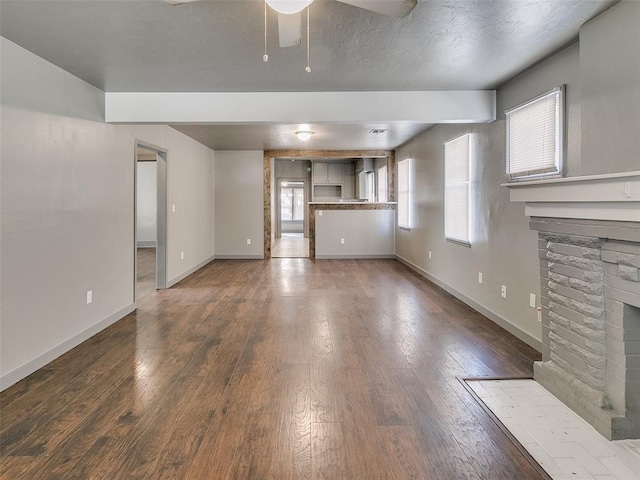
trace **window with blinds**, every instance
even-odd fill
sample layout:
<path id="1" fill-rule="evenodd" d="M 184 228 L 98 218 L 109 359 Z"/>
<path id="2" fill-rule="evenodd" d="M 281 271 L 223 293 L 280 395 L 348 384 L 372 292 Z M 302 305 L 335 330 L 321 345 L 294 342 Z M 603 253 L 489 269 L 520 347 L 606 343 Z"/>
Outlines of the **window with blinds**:
<path id="1" fill-rule="evenodd" d="M 444 143 L 445 155 L 445 188 L 444 211 L 445 237 L 450 240 L 470 244 L 470 173 L 471 151 L 471 134 L 466 134 Z"/>
<path id="2" fill-rule="evenodd" d="M 558 87 L 522 105 L 506 111 L 506 171 L 510 179 L 514 180 L 527 178 L 535 176 L 560 175 L 562 171 L 563 131 L 563 87 Z"/>
<path id="3" fill-rule="evenodd" d="M 406 159 L 398 162 L 398 187 L 397 198 L 398 202 L 397 206 L 398 212 L 398 227 L 408 229 L 412 228 L 411 183 L 411 175 L 412 159 Z"/>

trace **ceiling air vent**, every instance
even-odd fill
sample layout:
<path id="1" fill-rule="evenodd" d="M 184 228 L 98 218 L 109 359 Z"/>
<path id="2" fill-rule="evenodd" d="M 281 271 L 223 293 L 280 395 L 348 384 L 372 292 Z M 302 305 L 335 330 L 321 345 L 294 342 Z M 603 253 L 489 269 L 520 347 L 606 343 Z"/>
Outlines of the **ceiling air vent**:
<path id="1" fill-rule="evenodd" d="M 387 129 L 372 129 L 368 132 L 371 134 L 377 135 L 379 134 L 383 134 L 387 132 Z"/>

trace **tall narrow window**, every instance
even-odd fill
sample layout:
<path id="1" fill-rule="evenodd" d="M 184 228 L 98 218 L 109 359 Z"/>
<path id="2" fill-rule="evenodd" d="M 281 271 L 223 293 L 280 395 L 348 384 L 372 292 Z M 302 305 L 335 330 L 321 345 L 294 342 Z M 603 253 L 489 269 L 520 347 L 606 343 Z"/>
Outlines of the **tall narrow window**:
<path id="1" fill-rule="evenodd" d="M 398 162 L 398 225 L 400 228 L 409 229 L 412 227 L 412 190 L 411 179 L 412 159 L 406 159 Z"/>
<path id="2" fill-rule="evenodd" d="M 445 143 L 445 201 L 444 218 L 446 238 L 458 242 L 470 244 L 470 163 L 471 149 L 470 134 L 466 134 Z"/>
<path id="3" fill-rule="evenodd" d="M 506 172 L 510 179 L 516 180 L 549 175 L 558 175 L 562 174 L 563 128 L 563 88 L 559 87 L 532 100 L 505 112 L 506 118 Z"/>
<path id="4" fill-rule="evenodd" d="M 388 166 L 384 165 L 379 167 L 377 171 L 377 182 L 378 202 L 387 202 L 387 180 L 388 182 L 387 173 L 387 167 Z"/>

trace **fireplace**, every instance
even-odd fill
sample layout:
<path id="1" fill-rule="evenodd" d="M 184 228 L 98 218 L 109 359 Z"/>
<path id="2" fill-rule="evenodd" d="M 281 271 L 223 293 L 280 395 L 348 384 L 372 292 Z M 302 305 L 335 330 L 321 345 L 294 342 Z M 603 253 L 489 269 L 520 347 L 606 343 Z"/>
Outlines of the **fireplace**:
<path id="1" fill-rule="evenodd" d="M 510 185 L 511 201 L 525 201 L 525 212 L 530 218 L 530 228 L 538 232 L 542 317 L 543 360 L 534 364 L 534 378 L 609 439 L 640 438 L 640 171 L 625 174 L 575 178 Z"/>

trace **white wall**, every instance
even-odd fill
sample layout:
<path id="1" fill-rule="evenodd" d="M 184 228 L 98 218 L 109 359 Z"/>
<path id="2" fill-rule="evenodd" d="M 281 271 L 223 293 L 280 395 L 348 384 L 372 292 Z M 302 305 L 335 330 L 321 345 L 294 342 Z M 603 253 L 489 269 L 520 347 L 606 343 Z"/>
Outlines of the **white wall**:
<path id="1" fill-rule="evenodd" d="M 138 140 L 167 150 L 167 278 L 170 286 L 213 259 L 214 245 L 214 161 L 215 153 L 210 149 L 168 126 L 154 125 L 122 125 L 116 127 L 118 132 L 129 138 L 132 145 Z M 180 258 L 183 251 L 184 259 Z"/>
<path id="2" fill-rule="evenodd" d="M 2 301 L 0 369 L 3 388 L 25 376 L 133 309 L 133 143 L 111 126 L 101 122 L 104 97 L 102 92 L 1 37 L 1 115 L 2 249 L 1 281 Z M 87 305 L 85 299 L 86 290 L 93 290 L 93 304 Z"/>
<path id="3" fill-rule="evenodd" d="M 396 159 L 415 158 L 415 227 L 411 231 L 397 230 L 397 254 L 406 262 L 487 316 L 540 349 L 541 329 L 535 310 L 529 307 L 529 293 L 535 293 L 539 301 L 539 269 L 536 232 L 530 231 L 522 203 L 510 203 L 507 189 L 498 185 L 505 182 L 505 134 L 504 111 L 561 84 L 566 84 L 566 172 L 568 176 L 636 170 L 640 168 L 638 139 L 640 84 L 638 61 L 638 2 L 623 2 L 590 22 L 581 32 L 581 41 L 522 74 L 498 90 L 498 120 L 491 124 L 466 126 L 446 125 L 436 126 L 398 149 Z M 443 142 L 469 131 L 473 133 L 477 142 L 476 170 L 473 180 L 474 215 L 472 247 L 467 248 L 445 241 L 443 229 Z M 606 108 L 595 107 L 590 103 L 597 96 Z M 500 297 L 501 285 L 507 285 L 507 299 Z M 478 272 L 483 272 L 483 284 L 478 283 Z"/>
<path id="4" fill-rule="evenodd" d="M 263 160 L 263 151 L 246 151 L 216 151 L 215 166 L 215 217 L 216 221 L 215 236 L 215 258 L 264 258 L 264 242 L 263 177 L 264 173 Z M 251 239 L 251 244 L 247 246 L 247 239 Z"/>
<path id="5" fill-rule="evenodd" d="M 157 211 L 157 200 L 156 196 L 157 192 L 157 178 L 156 180 L 157 165 L 155 161 L 137 162 L 136 216 L 137 238 L 138 246 L 156 246 L 157 223 L 156 219 Z"/>
<path id="6" fill-rule="evenodd" d="M 395 254 L 395 210 L 323 210 L 321 216 L 316 212 L 316 258 L 393 258 Z M 344 238 L 344 245 L 340 242 Z"/>
<path id="7" fill-rule="evenodd" d="M 1 204 L 2 214 L 0 283 L 2 299 L 0 313 L 0 384 L 3 388 L 26 376 L 134 309 L 134 138 L 168 148 L 168 197 L 181 208 L 168 222 L 168 278 L 178 278 L 213 255 L 213 151 L 166 126 L 134 127 L 108 125 L 103 122 L 104 93 L 1 37 Z M 176 260 L 176 250 L 188 252 L 184 261 Z M 93 303 L 86 305 L 86 290 L 93 290 Z"/>

